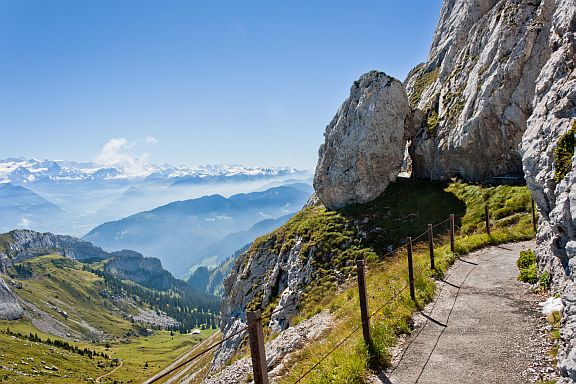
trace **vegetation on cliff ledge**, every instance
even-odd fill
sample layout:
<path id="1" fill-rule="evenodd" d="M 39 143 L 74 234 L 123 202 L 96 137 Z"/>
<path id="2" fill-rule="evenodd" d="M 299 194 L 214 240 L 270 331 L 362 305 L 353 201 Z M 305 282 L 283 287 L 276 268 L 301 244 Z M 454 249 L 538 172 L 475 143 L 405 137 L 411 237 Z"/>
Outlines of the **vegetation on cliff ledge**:
<path id="1" fill-rule="evenodd" d="M 558 184 L 566 175 L 566 174 L 572 170 L 572 159 L 574 155 L 576 146 L 576 121 L 574 121 L 572 128 L 559 139 L 555 152 L 555 179 Z"/>
<path id="2" fill-rule="evenodd" d="M 395 343 L 398 336 L 410 331 L 413 311 L 431 301 L 435 290 L 434 279 L 442 276 L 457 256 L 488 245 L 528 239 L 534 236 L 530 215 L 531 197 L 527 187 L 473 185 L 459 182 L 448 184 L 400 179 L 387 189 L 383 195 L 371 203 L 351 206 L 337 211 L 329 211 L 320 205 L 306 207 L 285 225 L 271 234 L 257 240 L 249 253 L 267 250 L 277 254 L 291 249 L 299 238 L 302 242 L 300 257 L 312 258 L 313 281 L 303 293 L 298 316 L 293 323 L 301 321 L 328 307 L 338 320 L 332 332 L 321 342 L 308 344 L 303 350 L 284 382 L 292 382 L 330 350 L 356 326 L 359 320 L 358 295 L 354 280 L 356 259 L 365 258 L 369 262 L 367 282 L 371 306 L 375 308 L 398 294 L 391 305 L 387 306 L 372 321 L 374 345 L 369 351 L 363 343 L 361 333 L 357 333 L 309 375 L 305 382 L 316 383 L 353 383 L 362 382 L 367 369 L 390 365 L 389 350 Z M 435 228 L 437 271 L 430 271 L 427 250 L 426 224 L 445 221 L 451 212 L 457 216 L 458 235 L 454 254 L 447 245 L 448 222 Z M 415 259 L 417 303 L 412 302 L 407 291 L 398 293 L 408 280 L 404 242 L 407 236 L 415 237 L 424 234 L 415 245 Z M 484 204 L 490 207 L 492 226 L 491 236 L 484 234 Z"/>
<path id="3" fill-rule="evenodd" d="M 416 107 L 419 102 L 424 91 L 432 84 L 437 80 L 439 75 L 440 67 L 437 67 L 433 69 L 426 72 L 422 72 L 418 73 L 416 80 L 415 79 L 413 90 L 409 97 L 410 104 L 413 108 Z"/>

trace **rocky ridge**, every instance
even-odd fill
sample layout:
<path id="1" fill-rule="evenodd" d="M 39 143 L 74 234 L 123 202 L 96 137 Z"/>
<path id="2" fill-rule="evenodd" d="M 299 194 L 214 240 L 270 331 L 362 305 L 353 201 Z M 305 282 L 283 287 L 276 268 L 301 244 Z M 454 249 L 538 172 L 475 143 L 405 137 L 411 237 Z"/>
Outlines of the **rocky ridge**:
<path id="1" fill-rule="evenodd" d="M 8 233 L 7 235 L 11 240 L 7 242 L 6 249 L 0 253 L 1 260 L 7 261 L 9 259 L 13 262 L 19 262 L 52 252 L 73 259 L 80 261 L 92 261 L 103 260 L 109 258 L 110 254 L 95 246 L 88 242 L 69 236 L 56 235 L 49 233 L 41 233 L 30 230 L 15 230 Z"/>
<path id="2" fill-rule="evenodd" d="M 167 271 L 163 269 L 160 260 L 155 258 L 145 257 L 141 254 L 137 252 L 129 250 L 123 250 L 110 253 L 112 257 L 108 263 L 103 267 L 105 271 L 119 278 L 130 280 L 146 287 L 163 291 L 168 289 L 175 285 L 175 278 Z"/>
<path id="3" fill-rule="evenodd" d="M 51 253 L 60 255 L 83 262 L 91 263 L 96 261 L 109 260 L 104 267 L 105 271 L 118 278 L 130 280 L 150 288 L 161 290 L 169 289 L 176 280 L 169 272 L 163 269 L 159 259 L 146 257 L 136 251 L 124 250 L 110 253 L 86 241 L 70 236 L 57 235 L 50 233 L 41 233 L 30 230 L 15 230 L 3 235 L 3 244 L 0 244 L 0 272 L 6 273 L 7 267 L 26 260 Z"/>

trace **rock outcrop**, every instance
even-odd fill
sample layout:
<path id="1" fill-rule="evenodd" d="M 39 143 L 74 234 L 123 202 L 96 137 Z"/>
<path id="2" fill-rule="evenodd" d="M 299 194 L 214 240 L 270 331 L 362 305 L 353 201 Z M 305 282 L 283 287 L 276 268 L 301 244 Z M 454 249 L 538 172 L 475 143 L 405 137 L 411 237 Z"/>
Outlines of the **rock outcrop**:
<path id="1" fill-rule="evenodd" d="M 122 279 L 127 279 L 149 288 L 164 291 L 175 285 L 175 278 L 167 271 L 162 268 L 161 262 L 158 258 L 143 257 L 143 255 L 137 252 L 129 250 L 121 250 L 123 251 L 113 252 L 110 256 L 114 256 L 104 267 L 105 271 L 113 275 Z"/>
<path id="2" fill-rule="evenodd" d="M 310 281 L 313 269 L 311 264 L 312 258 L 301 252 L 302 239 L 297 239 L 295 245 L 284 252 L 276 252 L 276 237 L 268 238 L 266 242 L 248 251 L 237 259 L 224 283 L 224 295 L 221 308 L 221 330 L 226 335 L 233 334 L 247 325 L 246 314 L 246 308 L 256 309 L 270 304 L 275 297 L 279 296 L 279 300 L 274 304 L 274 313 L 269 324 L 272 330 L 276 332 L 283 330 L 289 325 L 289 321 L 297 311 L 297 304 L 301 296 L 302 290 Z M 221 367 L 230 359 L 244 338 L 240 334 L 226 341 L 218 350 L 213 363 L 213 367 Z"/>
<path id="3" fill-rule="evenodd" d="M 9 258 L 14 262 L 19 262 L 49 253 L 59 254 L 82 262 L 103 260 L 109 258 L 110 254 L 95 246 L 88 242 L 70 236 L 56 235 L 49 233 L 41 233 L 30 230 L 13 230 L 6 235 L 11 239 L 7 243 L 3 259 Z"/>
<path id="4" fill-rule="evenodd" d="M 548 32 L 546 47 L 549 53 L 547 60 L 537 78 L 532 114 L 527 122 L 527 128 L 521 144 L 526 181 L 533 194 L 539 209 L 539 221 L 537 254 L 541 270 L 551 271 L 555 287 L 561 292 L 564 305 L 561 334 L 561 346 L 558 356 L 560 372 L 562 376 L 560 383 L 576 382 L 576 285 L 574 281 L 576 276 L 576 191 L 574 187 L 576 180 L 576 160 L 573 156 L 575 147 L 571 143 L 571 155 L 567 160 L 568 169 L 566 173 L 559 172 L 560 164 L 555 152 L 565 135 L 573 135 L 576 130 L 576 6 L 573 0 L 542 1 L 542 6 L 548 8 L 549 17 L 543 25 Z"/>
<path id="5" fill-rule="evenodd" d="M 302 349 L 310 342 L 317 340 L 324 336 L 333 325 L 334 318 L 326 309 L 299 324 L 282 332 L 273 340 L 265 345 L 269 380 L 274 383 L 289 371 L 293 362 L 291 358 L 293 353 Z M 213 376 L 206 378 L 202 384 L 218 384 L 239 383 L 250 382 L 249 378 L 252 373 L 252 365 L 250 357 L 246 357 L 235 362 Z M 181 383 L 189 383 L 194 381 L 185 379 Z"/>
<path id="6" fill-rule="evenodd" d="M 50 233 L 41 233 L 30 230 L 15 230 L 6 234 L 0 251 L 0 272 L 6 272 L 6 267 L 14 263 L 21 262 L 36 257 L 52 253 L 60 255 L 83 262 L 93 262 L 105 260 L 109 260 L 104 266 L 105 271 L 117 277 L 130 280 L 149 288 L 160 290 L 166 290 L 176 285 L 176 280 L 169 272 L 162 268 L 161 262 L 158 258 L 145 257 L 136 251 L 126 250 L 109 253 L 89 242 L 70 236 L 57 235 Z"/>
<path id="7" fill-rule="evenodd" d="M 314 178 L 314 187 L 319 198 L 326 207 L 334 209 L 353 203 L 365 203 L 379 196 L 391 182 L 395 180 L 401 169 L 406 141 L 405 127 L 410 125 L 411 114 L 407 96 L 401 82 L 381 72 L 371 71 L 354 82 L 348 98 L 343 104 L 325 131 L 325 143 L 319 148 L 319 159 Z"/>
<path id="8" fill-rule="evenodd" d="M 15 320 L 23 316 L 24 310 L 20 304 L 17 298 L 11 291 L 7 284 L 6 284 L 2 278 L 0 278 L 0 320 Z"/>
<path id="9" fill-rule="evenodd" d="M 495 176 L 521 173 L 521 157 L 517 149 L 526 128 L 526 122 L 532 111 L 536 80 L 551 51 L 548 41 L 555 1 L 509 0 L 472 0 L 466 1 L 445 1 L 434 37 L 428 61 L 415 68 L 411 73 L 405 83 L 415 114 L 415 131 L 409 150 L 412 159 L 413 175 L 419 178 L 442 179 L 458 176 L 468 180 L 479 181 Z"/>

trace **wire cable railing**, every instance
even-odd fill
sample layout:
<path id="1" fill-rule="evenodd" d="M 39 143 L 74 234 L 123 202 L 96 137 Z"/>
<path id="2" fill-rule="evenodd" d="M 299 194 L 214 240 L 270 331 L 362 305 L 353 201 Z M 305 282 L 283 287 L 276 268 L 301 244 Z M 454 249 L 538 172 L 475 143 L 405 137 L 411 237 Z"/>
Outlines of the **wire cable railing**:
<path id="1" fill-rule="evenodd" d="M 195 355 L 170 368 L 166 371 L 159 374 L 155 376 L 151 379 L 145 382 L 145 384 L 150 384 L 154 383 L 171 374 L 181 368 L 191 363 L 222 344 L 243 332 L 245 332 L 248 328 L 248 326 L 245 326 L 231 334 L 223 338 L 223 339 L 207 348 Z"/>
<path id="2" fill-rule="evenodd" d="M 156 382 L 168 376 L 183 367 L 193 362 L 219 346 L 223 344 L 227 341 L 248 330 L 250 326 L 245 326 L 240 329 L 236 331 L 191 357 L 170 368 L 166 371 L 159 374 L 155 376 L 151 379 L 145 382 L 145 384 L 151 384 Z M 293 306 L 297 304 L 296 302 L 293 302 L 276 309 L 268 314 L 269 317 L 283 310 Z M 264 316 L 261 316 L 260 319 L 261 321 Z"/>
<path id="3" fill-rule="evenodd" d="M 185 366 L 197 360 L 211 351 L 220 346 L 229 340 L 248 330 L 251 326 L 245 326 L 240 329 L 225 337 L 219 341 L 213 344 L 191 357 L 186 359 L 155 376 L 144 383 L 148 384 L 153 384 L 166 377 Z M 299 383 L 316 368 L 327 358 L 337 350 L 361 328 L 365 325 L 365 321 L 359 323 L 346 337 L 339 342 L 324 356 L 303 374 L 295 383 Z M 387 301 L 379 307 L 368 316 L 368 320 L 372 318 L 390 304 L 406 290 L 411 286 L 409 281 Z M 259 316 L 260 321 L 265 317 L 272 317 L 273 315 L 298 304 L 293 302 L 275 309 L 265 316 Z M 404 244 L 382 255 L 383 257 L 390 256 L 395 254 L 407 244 Z M 416 241 L 430 232 L 427 230 L 416 237 L 411 241 Z M 451 219 L 449 218 L 433 226 L 433 228 L 445 223 Z M 418 275 L 422 274 L 423 267 L 418 270 Z M 415 276 L 413 280 L 417 278 Z"/>
<path id="4" fill-rule="evenodd" d="M 266 363 L 264 352 L 260 353 L 260 361 L 258 362 L 254 354 L 258 354 L 257 342 L 252 339 L 252 331 L 255 324 L 248 321 L 248 325 L 236 331 L 191 357 L 184 360 L 155 376 L 145 384 L 151 384 L 156 382 L 198 359 L 231 339 L 248 330 L 250 335 L 250 343 L 253 366 L 255 383 L 260 383 L 257 378 L 267 374 L 266 369 Z M 424 265 L 420 265 L 415 274 L 412 269 L 409 273 L 408 282 L 375 310 L 364 317 L 365 319 L 358 324 L 341 340 L 332 347 L 329 352 L 324 355 L 298 378 L 294 383 L 299 383 L 317 368 L 330 356 L 349 340 L 356 333 L 362 328 L 368 326 L 369 320 L 379 313 L 401 295 L 406 289 L 411 288 L 411 295 L 413 300 L 417 300 L 414 293 L 414 284 L 416 280 L 420 278 L 427 267 Z M 407 242 L 387 252 L 380 256 L 384 257 L 396 254 L 404 247 L 408 245 L 409 261 L 411 263 L 412 243 L 422 239 L 427 235 L 430 242 L 431 259 L 433 260 L 433 250 L 435 246 L 434 242 L 437 241 L 437 237 L 432 230 L 449 222 L 450 239 L 451 251 L 454 252 L 454 241 L 456 229 L 455 221 L 465 216 L 465 214 L 452 215 L 448 218 L 433 225 L 429 225 L 428 229 L 417 236 L 413 238 L 408 238 Z M 276 314 L 288 308 L 299 305 L 296 301 L 292 302 L 279 307 L 268 313 L 264 312 L 264 308 L 257 311 L 257 315 L 255 319 L 261 328 L 263 319 L 269 320 Z M 445 233 L 439 240 L 443 242 L 447 241 Z M 259 365 L 260 375 L 258 377 L 255 365 Z M 263 350 L 263 340 L 259 340 L 261 347 Z M 486 218 L 487 226 L 489 226 L 489 218 Z M 414 267 L 410 264 L 409 270 Z M 252 348 L 256 345 L 256 350 Z"/>
<path id="5" fill-rule="evenodd" d="M 295 384 L 300 382 L 326 359 L 355 334 L 366 322 L 362 322 L 353 328 L 354 329 L 343 339 L 338 343 L 326 354 L 316 363 L 295 381 Z M 394 301 L 398 296 L 410 286 L 407 284 L 393 295 L 390 299 L 369 315 L 369 319 L 373 317 L 388 305 Z"/>
<path id="6" fill-rule="evenodd" d="M 366 325 L 367 321 L 373 317 L 389 305 L 407 289 L 414 283 L 414 281 L 421 277 L 426 266 L 420 266 L 414 275 L 412 279 L 407 282 L 404 286 L 389 299 L 369 315 L 367 319 L 357 324 L 349 334 L 339 342 L 317 362 L 305 371 L 294 383 L 299 383 L 318 367 L 323 362 L 336 351 L 361 328 Z M 409 245 L 411 254 L 412 241 L 413 242 L 420 239 L 426 235 L 431 235 L 430 230 L 427 230 L 414 238 L 410 238 Z M 430 227 L 433 228 L 455 219 L 457 216 L 453 216 Z M 399 247 L 391 252 L 388 252 L 393 254 L 398 252 L 403 247 Z"/>

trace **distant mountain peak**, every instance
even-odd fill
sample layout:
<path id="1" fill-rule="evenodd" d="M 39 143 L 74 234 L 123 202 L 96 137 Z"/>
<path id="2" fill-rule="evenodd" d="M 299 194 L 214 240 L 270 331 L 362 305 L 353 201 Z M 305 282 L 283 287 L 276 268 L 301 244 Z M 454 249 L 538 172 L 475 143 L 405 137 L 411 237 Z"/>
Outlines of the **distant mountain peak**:
<path id="1" fill-rule="evenodd" d="M 128 167 L 117 165 L 106 165 L 88 162 L 84 163 L 62 160 L 48 160 L 28 159 L 20 157 L 0 160 L 0 183 L 26 184 L 44 180 L 63 181 L 106 180 L 140 178 L 163 179 L 172 179 L 177 180 L 186 178 L 227 177 L 245 176 L 250 177 L 263 177 L 284 176 L 303 172 L 291 167 L 253 167 L 236 164 L 212 164 L 195 167 L 181 166 L 175 166 L 168 164 L 158 165 L 150 163 L 143 164 L 139 172 L 135 173 Z"/>

